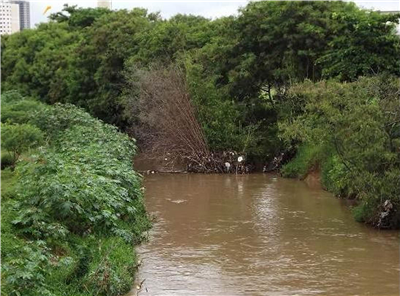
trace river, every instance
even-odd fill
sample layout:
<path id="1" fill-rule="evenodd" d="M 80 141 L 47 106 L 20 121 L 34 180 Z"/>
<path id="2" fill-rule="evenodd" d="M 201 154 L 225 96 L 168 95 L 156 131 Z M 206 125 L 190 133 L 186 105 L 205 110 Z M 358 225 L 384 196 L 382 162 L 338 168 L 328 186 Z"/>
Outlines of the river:
<path id="1" fill-rule="evenodd" d="M 348 206 L 328 192 L 310 187 L 302 181 L 281 178 L 272 174 L 228 175 L 166 174 L 147 175 L 144 180 L 147 210 L 157 218 L 149 235 L 149 240 L 137 249 L 142 262 L 138 275 L 138 281 L 145 280 L 138 295 L 213 295 L 235 296 L 252 295 L 399 295 L 400 264 L 399 259 L 399 232 L 376 230 L 354 221 Z"/>

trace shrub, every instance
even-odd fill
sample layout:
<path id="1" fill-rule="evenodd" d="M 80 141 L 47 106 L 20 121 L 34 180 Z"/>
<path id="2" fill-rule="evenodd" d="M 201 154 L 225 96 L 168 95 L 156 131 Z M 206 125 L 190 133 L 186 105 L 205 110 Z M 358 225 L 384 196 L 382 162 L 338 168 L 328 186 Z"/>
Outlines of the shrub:
<path id="1" fill-rule="evenodd" d="M 2 294 L 10 296 L 26 295 L 30 296 L 39 295 L 52 296 L 53 294 L 49 291 L 47 282 L 45 282 L 46 276 L 50 271 L 50 261 L 51 255 L 44 241 L 19 241 L 14 237 L 10 238 L 10 234 L 7 234 L 3 242 L 14 247 L 10 252 L 5 255 L 2 266 L 2 275 L 4 279 L 2 282 Z M 19 245 L 18 249 L 15 247 Z"/>
<path id="2" fill-rule="evenodd" d="M 330 150 L 325 153 L 328 157 L 322 159 L 315 156 L 309 156 L 300 149 L 296 158 L 284 168 L 283 172 L 288 176 L 306 172 L 305 168 L 311 159 L 321 165 L 323 181 L 328 189 L 343 197 L 357 198 L 359 205 L 354 211 L 357 220 L 366 222 L 382 228 L 400 227 L 399 210 L 400 180 L 396 174 L 400 169 L 400 155 L 399 151 L 400 143 L 400 103 L 398 99 L 398 81 L 395 77 L 381 76 L 370 78 L 362 78 L 352 83 L 340 83 L 336 81 L 323 81 L 315 84 L 308 82 L 293 87 L 289 95 L 300 98 L 303 112 L 294 118 L 286 118 L 280 125 L 283 137 L 288 142 L 293 141 L 300 141 L 304 143 L 313 143 Z"/>
<path id="3" fill-rule="evenodd" d="M 312 168 L 318 167 L 321 161 L 324 157 L 323 153 L 324 153 L 323 147 L 317 144 L 304 143 L 300 146 L 295 157 L 290 162 L 286 164 L 282 167 L 281 172 L 284 177 L 300 178 L 301 179 L 305 178 Z"/>
<path id="4" fill-rule="evenodd" d="M 369 222 L 367 219 L 367 218 L 373 216 L 375 209 L 373 208 L 377 205 L 376 204 L 372 204 L 362 203 L 352 208 L 352 212 L 354 219 L 358 222 L 364 222 L 362 223 Z"/>
<path id="5" fill-rule="evenodd" d="M 140 240 L 139 234 L 142 226 L 135 218 L 144 214 L 140 186 L 140 178 L 132 169 L 131 163 L 135 150 L 134 142 L 130 140 L 127 136 L 117 132 L 116 128 L 91 118 L 88 114 L 73 106 L 56 106 L 51 117 L 59 127 L 59 133 L 55 134 L 56 130 L 50 128 L 50 133 L 54 134 L 52 148 L 40 152 L 36 158 L 20 167 L 18 171 L 21 176 L 18 207 L 21 213 L 14 222 L 37 238 L 57 233 L 52 229 L 30 228 L 37 224 L 37 218 L 49 222 L 57 222 L 53 226 L 59 230 L 62 237 L 69 232 L 82 235 L 88 232 L 101 233 L 109 235 L 119 235 L 131 243 Z M 38 209 L 35 215 L 21 209 L 34 207 L 38 205 L 47 205 Z M 48 130 L 47 122 L 42 121 L 44 130 Z"/>
<path id="6" fill-rule="evenodd" d="M 20 155 L 27 150 L 38 146 L 44 142 L 44 135 L 42 131 L 36 127 L 32 126 L 28 124 L 2 124 L 1 129 L 1 145 L 2 149 L 6 149 L 8 151 L 12 154 L 12 166 L 14 166 Z"/>
<path id="7" fill-rule="evenodd" d="M 75 125 L 86 126 L 90 126 L 97 123 L 98 121 L 87 113 L 71 104 L 56 104 L 49 108 L 42 110 L 35 115 L 30 122 L 31 124 L 36 126 L 46 133 L 51 139 L 59 135 L 62 135 L 62 132 L 71 127 Z"/>
<path id="8" fill-rule="evenodd" d="M 11 123 L 18 124 L 29 123 L 33 115 L 42 109 L 46 107 L 45 105 L 37 101 L 31 100 L 21 100 L 19 101 L 6 104 L 2 103 L 1 116 L 1 122 L 6 123 Z"/>
<path id="9" fill-rule="evenodd" d="M 203 130 L 209 149 L 214 152 L 229 151 L 235 151 L 241 154 L 245 154 L 247 161 L 263 162 L 272 158 L 279 152 L 281 145 L 277 135 L 276 116 L 275 112 L 265 101 L 262 97 L 253 98 L 252 102 L 240 101 L 229 93 L 229 87 L 220 85 L 219 81 L 221 77 L 210 72 L 204 67 L 195 61 L 202 55 L 194 54 L 191 55 L 186 55 L 185 65 L 186 75 L 186 83 L 194 105 L 196 108 L 196 114 Z"/>
<path id="10" fill-rule="evenodd" d="M 107 238 L 100 241 L 93 251 L 93 258 L 90 263 L 88 272 L 83 280 L 83 284 L 97 295 L 120 295 L 122 291 L 129 291 L 134 281 L 134 277 L 135 255 L 133 245 L 126 243 L 122 238 Z"/>
<path id="11" fill-rule="evenodd" d="M 2 275 L 3 282 L 2 291 L 6 295 L 120 295 L 128 291 L 133 279 L 133 246 L 143 238 L 142 233 L 149 225 L 142 199 L 141 178 L 132 170 L 132 158 L 136 150 L 134 142 L 126 135 L 119 133 L 116 128 L 93 118 L 80 109 L 70 105 L 64 106 L 58 105 L 40 111 L 35 118 L 34 122 L 49 134 L 50 145 L 37 151 L 35 155 L 30 155 L 29 161 L 19 162 L 13 174 L 19 177 L 15 195 L 2 207 L 11 215 L 5 215 L 2 239 L 7 245 L 7 253 L 2 253 L 3 264 Z M 56 128 L 51 127 L 51 119 L 56 123 Z"/>
<path id="12" fill-rule="evenodd" d="M 1 106 L 1 123 L 22 124 L 27 123 L 31 120 L 33 115 L 46 107 L 47 106 L 31 98 L 27 98 L 22 96 L 18 91 L 13 90 L 2 93 Z"/>
<path id="13" fill-rule="evenodd" d="M 89 232 L 111 234 L 122 236 L 131 243 L 140 240 L 139 234 L 133 227 L 136 223 L 135 217 L 145 211 L 141 205 L 140 178 L 134 174 L 130 165 L 121 161 L 109 154 L 101 154 L 100 145 L 93 145 L 86 150 L 68 154 L 67 150 L 76 148 L 73 144 L 59 153 L 50 151 L 40 155 L 33 163 L 28 163 L 18 169 L 21 176 L 19 191 L 20 198 L 17 205 L 20 213 L 13 222 L 17 225 L 24 228 L 24 232 L 33 236 L 38 239 L 58 235 L 63 239 L 70 232 L 81 235 Z M 100 157 L 93 161 L 89 160 L 96 155 Z M 38 208 L 33 212 L 24 209 Z M 45 222 L 46 227 L 42 227 L 40 221 Z M 40 205 L 45 205 L 45 207 L 38 207 Z"/>
<path id="14" fill-rule="evenodd" d="M 3 105 L 16 103 L 21 101 L 25 98 L 16 90 L 9 90 L 11 91 L 6 91 L 2 93 L 1 102 L 2 108 L 3 106 Z"/>

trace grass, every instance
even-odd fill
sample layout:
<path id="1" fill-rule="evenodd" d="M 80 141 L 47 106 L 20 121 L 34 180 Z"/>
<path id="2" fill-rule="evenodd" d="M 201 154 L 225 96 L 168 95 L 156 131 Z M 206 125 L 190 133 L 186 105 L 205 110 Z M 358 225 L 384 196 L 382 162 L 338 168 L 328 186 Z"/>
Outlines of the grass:
<path id="1" fill-rule="evenodd" d="M 281 172 L 284 177 L 304 179 L 310 171 L 312 169 L 320 165 L 321 160 L 324 158 L 324 150 L 320 145 L 316 145 L 307 143 L 300 146 L 298 150 L 296 155 L 290 162 L 283 166 Z"/>
<path id="2" fill-rule="evenodd" d="M 2 202 L 4 202 L 11 198 L 13 198 L 12 197 L 14 193 L 14 189 L 17 179 L 16 174 L 8 168 L 1 171 L 1 194 Z"/>
<path id="3" fill-rule="evenodd" d="M 17 178 L 15 173 L 8 168 L 8 169 L 1 170 L 1 260 L 3 263 L 6 256 L 9 256 L 17 258 L 19 256 L 18 252 L 24 245 L 24 240 L 17 238 L 13 231 L 11 222 L 15 214 L 12 208 L 12 199 L 14 195 L 14 190 Z M 5 285 L 2 283 L 1 288 L 1 295 L 9 295 L 5 288 Z M 2 268 L 2 282 L 4 281 L 3 272 L 3 265 Z"/>

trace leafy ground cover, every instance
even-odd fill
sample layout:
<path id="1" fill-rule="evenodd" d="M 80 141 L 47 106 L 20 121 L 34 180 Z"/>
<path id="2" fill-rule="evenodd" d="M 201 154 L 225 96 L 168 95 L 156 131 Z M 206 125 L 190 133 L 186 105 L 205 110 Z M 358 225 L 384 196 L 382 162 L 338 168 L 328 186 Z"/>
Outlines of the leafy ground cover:
<path id="1" fill-rule="evenodd" d="M 23 124 L 9 115 L 2 124 L 15 128 L 2 135 L 2 144 L 20 125 L 29 126 L 28 130 L 37 133 L 38 129 L 45 137 L 41 145 L 27 148 L 16 164 L 2 170 L 2 295 L 120 295 L 128 291 L 133 283 L 135 268 L 134 246 L 143 239 L 143 232 L 151 226 L 144 209 L 140 177 L 132 168 L 132 158 L 136 151 L 135 142 L 112 126 L 95 119 L 81 109 L 71 105 L 44 106 L 25 112 L 22 117 L 27 118 Z M 34 103 L 27 99 L 20 97 L 19 107 Z M 14 100 L 4 100 L 2 104 L 16 104 Z M 21 109 L 14 106 L 19 119 Z M 25 137 L 18 140 L 22 142 L 30 139 Z"/>

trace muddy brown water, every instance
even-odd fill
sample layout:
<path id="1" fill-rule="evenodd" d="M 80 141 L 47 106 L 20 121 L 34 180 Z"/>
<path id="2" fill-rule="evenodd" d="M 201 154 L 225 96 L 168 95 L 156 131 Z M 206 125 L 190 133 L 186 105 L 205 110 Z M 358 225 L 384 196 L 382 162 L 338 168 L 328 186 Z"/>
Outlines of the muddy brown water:
<path id="1" fill-rule="evenodd" d="M 149 234 L 149 241 L 137 248 L 142 264 L 138 274 L 138 281 L 145 280 L 138 295 L 207 295 L 211 296 L 266 295 L 399 295 L 399 244 L 400 234 L 395 231 L 377 231 L 354 221 L 348 207 L 329 193 L 317 188 L 311 188 L 302 181 L 281 178 L 275 175 L 254 174 L 250 175 L 237 175 L 156 174 L 144 177 L 147 210 L 158 218 Z"/>

